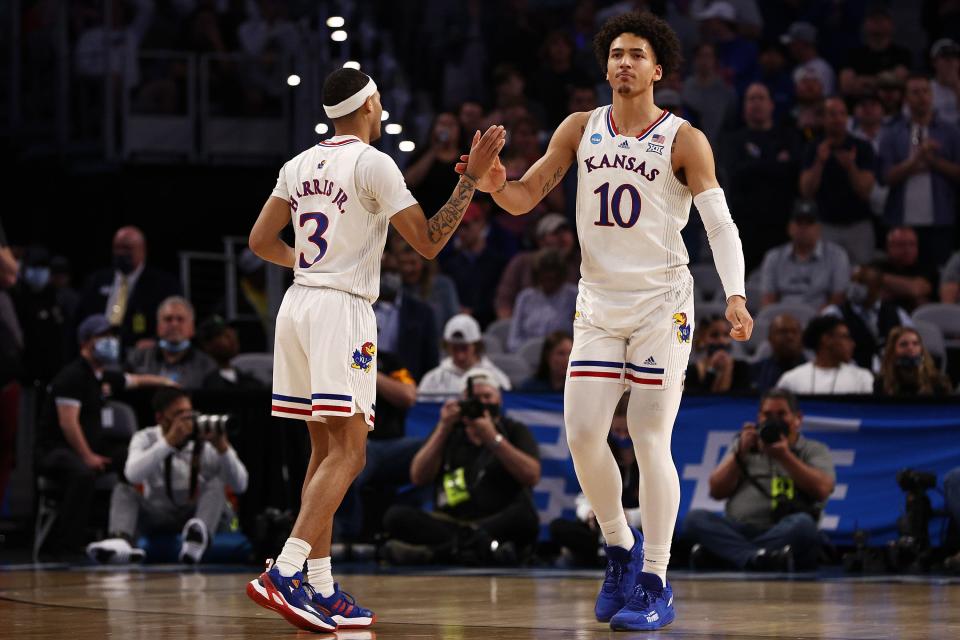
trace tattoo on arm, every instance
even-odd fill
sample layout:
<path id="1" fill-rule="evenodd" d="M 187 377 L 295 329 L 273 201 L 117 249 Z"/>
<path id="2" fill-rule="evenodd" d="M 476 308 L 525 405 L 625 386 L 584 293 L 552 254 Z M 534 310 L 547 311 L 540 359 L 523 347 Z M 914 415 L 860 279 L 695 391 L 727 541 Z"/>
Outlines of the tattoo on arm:
<path id="1" fill-rule="evenodd" d="M 445 242 L 456 228 L 464 214 L 467 207 L 471 201 L 477 184 L 476 180 L 466 176 L 461 176 L 456 188 L 444 206 L 432 217 L 427 221 L 428 227 L 428 237 L 431 243 L 436 244 Z"/>
<path id="2" fill-rule="evenodd" d="M 557 183 L 562 178 L 566 171 L 566 167 L 559 167 L 556 171 L 549 179 L 546 179 L 542 187 L 541 196 L 542 197 L 549 193 Z"/>

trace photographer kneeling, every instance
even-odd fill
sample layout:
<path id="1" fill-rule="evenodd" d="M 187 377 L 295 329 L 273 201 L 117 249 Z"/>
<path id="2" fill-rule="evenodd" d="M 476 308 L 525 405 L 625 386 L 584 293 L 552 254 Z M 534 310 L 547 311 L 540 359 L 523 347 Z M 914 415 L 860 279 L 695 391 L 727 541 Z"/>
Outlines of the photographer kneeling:
<path id="1" fill-rule="evenodd" d="M 182 544 L 178 560 L 187 563 L 198 563 L 217 530 L 226 509 L 225 484 L 238 494 L 246 491 L 248 478 L 247 470 L 228 441 L 224 421 L 212 416 L 196 416 L 189 395 L 179 389 L 163 389 L 154 396 L 153 405 L 158 425 L 138 431 L 131 440 L 125 468 L 126 483 L 119 483 L 112 492 L 109 519 L 109 539 L 89 544 L 86 551 L 93 560 L 108 563 L 121 563 L 144 560 L 144 550 L 131 546 L 138 534 L 182 532 Z M 136 490 L 135 484 L 143 484 L 143 495 Z"/>
<path id="2" fill-rule="evenodd" d="M 412 461 L 410 474 L 412 482 L 419 486 L 434 484 L 435 512 L 397 505 L 387 511 L 383 522 L 391 537 L 384 549 L 388 560 L 398 564 L 417 564 L 435 562 L 474 564 L 511 561 L 512 547 L 521 548 L 536 541 L 539 524 L 530 489 L 540 480 L 541 468 L 537 443 L 526 426 L 501 414 L 501 394 L 497 377 L 485 369 L 472 369 L 465 377 L 465 389 L 460 400 L 449 400 L 443 406 L 437 426 Z"/>
<path id="3" fill-rule="evenodd" d="M 819 549 L 817 522 L 825 502 L 834 489 L 835 471 L 829 449 L 823 444 L 803 437 L 800 433 L 802 418 L 795 396 L 787 390 L 773 389 L 762 396 L 758 416 L 759 428 L 750 422 L 746 424 L 709 480 L 711 497 L 717 500 L 727 499 L 725 516 L 701 509 L 690 510 L 685 520 L 684 532 L 695 542 L 691 560 L 695 566 L 702 563 L 707 552 L 740 569 L 755 571 L 790 571 L 794 569 L 811 569 L 816 566 Z"/>

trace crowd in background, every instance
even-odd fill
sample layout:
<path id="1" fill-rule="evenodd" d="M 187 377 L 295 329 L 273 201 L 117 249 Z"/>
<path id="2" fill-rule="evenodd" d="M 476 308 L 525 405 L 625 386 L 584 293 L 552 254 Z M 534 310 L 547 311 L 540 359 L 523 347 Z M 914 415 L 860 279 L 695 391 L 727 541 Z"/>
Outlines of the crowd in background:
<path id="1" fill-rule="evenodd" d="M 960 180 L 960 10 L 954 2 L 923 2 L 923 37 L 903 47 L 889 7 L 864 0 L 767 2 L 753 0 L 450 2 L 424 0 L 391 25 L 378 2 L 374 24 L 392 37 L 393 46 L 378 53 L 406 72 L 426 132 L 413 155 L 403 159 L 405 179 L 429 216 L 443 205 L 457 179 L 452 167 L 477 129 L 502 122 L 510 135 L 502 156 L 510 179 L 517 179 L 540 157 L 553 130 L 569 112 L 590 110 L 610 102 L 610 93 L 593 53 L 592 36 L 607 17 L 632 9 L 651 10 L 665 18 L 679 35 L 687 63 L 655 86 L 655 102 L 703 129 L 715 151 L 718 173 L 743 242 L 748 275 L 748 303 L 758 320 L 755 337 L 746 345 L 733 345 L 699 218 L 693 215 L 684 236 L 695 274 L 698 307 L 686 389 L 698 393 L 761 393 L 776 387 L 802 394 L 876 394 L 901 397 L 957 394 L 959 354 L 943 345 L 951 336 L 932 312 L 960 315 L 960 296 L 957 195 Z M 511 217 L 478 193 L 452 241 L 435 262 L 424 260 L 398 236 L 390 236 L 382 265 L 380 298 L 374 306 L 378 322 L 378 412 L 367 476 L 404 474 L 424 443 L 404 437 L 404 416 L 415 401 L 457 398 L 469 373 L 480 370 L 496 391 L 562 392 L 569 353 L 580 266 L 575 220 L 576 171 L 572 171 L 528 216 Z M 12 380 L 51 395 L 37 432 L 57 435 L 65 419 L 56 392 L 76 382 L 77 361 L 89 361 L 98 381 L 113 371 L 117 386 L 172 385 L 188 390 L 269 388 L 269 380 L 237 364 L 243 345 L 235 329 L 220 317 L 197 318 L 176 277 L 150 265 L 147 239 L 136 227 L 123 227 L 112 238 L 112 263 L 92 274 L 72 274 L 68 259 L 0 232 L 0 285 L 9 295 L 0 304 L 4 343 L 0 344 L 1 386 Z M 116 30 L 143 47 L 255 54 L 295 48 L 310 28 L 304 3 L 198 0 L 162 1 L 114 2 Z M 81 451 L 61 437 L 44 450 L 48 468 L 62 467 L 65 445 L 77 478 L 108 466 L 102 451 Z M 268 323 L 255 255 L 242 256 L 244 296 Z M 105 36 L 78 25 L 77 64 L 97 74 L 97 51 Z M 244 91 L 243 104 L 254 105 L 271 98 L 255 80 L 240 78 L 220 91 Z M 78 326 L 99 315 L 111 329 L 78 334 Z M 160 85 L 142 99 L 174 100 Z M 98 339 L 115 334 L 115 346 Z"/>

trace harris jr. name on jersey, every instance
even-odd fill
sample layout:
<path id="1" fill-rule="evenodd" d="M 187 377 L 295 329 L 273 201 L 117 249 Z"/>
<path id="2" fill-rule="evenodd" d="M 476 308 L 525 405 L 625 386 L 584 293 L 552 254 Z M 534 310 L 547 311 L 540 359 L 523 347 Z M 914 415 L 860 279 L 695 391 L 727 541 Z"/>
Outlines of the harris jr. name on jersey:
<path id="1" fill-rule="evenodd" d="M 298 206 L 298 200 L 308 196 L 332 196 L 336 190 L 336 195 L 330 199 L 331 203 L 336 206 L 341 214 L 345 213 L 344 205 L 348 200 L 348 195 L 331 180 L 325 179 L 313 179 L 311 180 L 304 180 L 300 186 L 296 189 L 296 197 L 290 194 L 289 203 L 292 211 L 296 213 Z"/>

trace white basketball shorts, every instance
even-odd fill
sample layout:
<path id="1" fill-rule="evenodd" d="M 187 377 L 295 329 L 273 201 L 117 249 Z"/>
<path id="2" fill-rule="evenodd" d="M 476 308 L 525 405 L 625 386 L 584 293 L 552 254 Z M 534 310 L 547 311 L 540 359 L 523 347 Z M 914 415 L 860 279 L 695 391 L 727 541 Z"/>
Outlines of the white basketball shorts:
<path id="1" fill-rule="evenodd" d="M 303 420 L 322 420 L 327 416 L 347 417 L 361 411 L 372 430 L 375 417 L 377 324 L 373 310 L 368 300 L 338 290 L 294 284 L 287 291 L 277 314 L 274 357 L 272 415 Z"/>
<path id="2" fill-rule="evenodd" d="M 637 307 L 628 300 L 608 298 L 592 292 L 578 297 L 577 310 L 574 322 L 574 341 L 567 373 L 568 382 L 613 381 L 639 388 L 658 390 L 683 382 L 691 350 L 694 322 L 693 296 L 691 287 L 682 293 L 672 294 L 647 301 Z"/>

